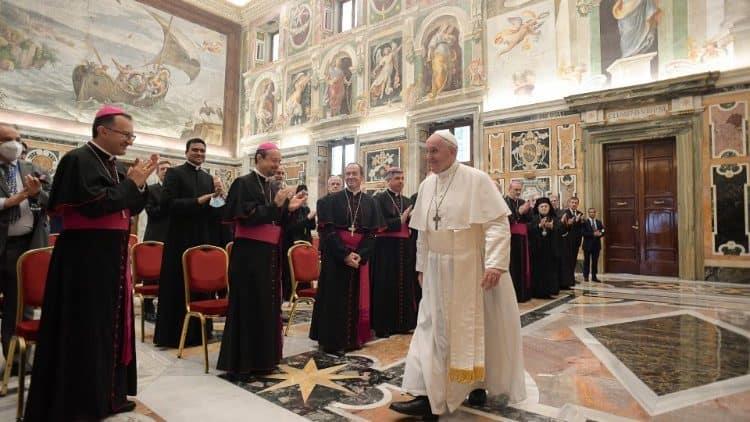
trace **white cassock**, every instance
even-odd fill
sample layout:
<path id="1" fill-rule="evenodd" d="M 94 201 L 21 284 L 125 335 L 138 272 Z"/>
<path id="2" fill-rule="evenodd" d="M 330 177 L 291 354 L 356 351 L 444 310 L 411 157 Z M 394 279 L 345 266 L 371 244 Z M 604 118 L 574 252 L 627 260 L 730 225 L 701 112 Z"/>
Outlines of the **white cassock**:
<path id="1" fill-rule="evenodd" d="M 409 227 L 419 230 L 416 270 L 423 273 L 423 295 L 419 307 L 417 324 L 407 356 L 402 388 L 413 396 L 428 396 L 434 414 L 453 412 L 473 389 L 486 388 L 490 395 L 508 394 L 511 404 L 526 398 L 519 313 L 514 288 L 508 271 L 510 250 L 509 208 L 487 174 L 471 167 L 455 163 L 443 173 L 430 175 L 421 184 Z M 496 268 L 504 271 L 498 285 L 486 291 L 480 287 L 485 268 Z M 435 225 L 436 208 L 440 218 L 437 231 Z"/>

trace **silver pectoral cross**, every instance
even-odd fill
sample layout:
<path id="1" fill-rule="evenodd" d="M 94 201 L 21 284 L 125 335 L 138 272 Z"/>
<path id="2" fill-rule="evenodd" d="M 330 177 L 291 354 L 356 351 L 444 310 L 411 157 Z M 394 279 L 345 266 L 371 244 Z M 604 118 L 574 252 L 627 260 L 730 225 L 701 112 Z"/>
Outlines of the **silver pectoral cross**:
<path id="1" fill-rule="evenodd" d="M 441 218 L 437 212 L 436 212 L 434 217 L 431 219 L 434 221 L 435 225 L 435 229 L 437 232 L 439 223 L 440 222 L 442 218 Z"/>

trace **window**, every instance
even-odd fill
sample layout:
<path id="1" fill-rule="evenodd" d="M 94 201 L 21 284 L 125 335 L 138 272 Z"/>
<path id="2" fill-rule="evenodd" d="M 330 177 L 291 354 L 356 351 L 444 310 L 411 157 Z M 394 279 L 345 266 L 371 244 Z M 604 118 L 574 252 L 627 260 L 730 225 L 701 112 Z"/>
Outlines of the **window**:
<path id="1" fill-rule="evenodd" d="M 323 27 L 325 31 L 329 32 L 333 32 L 334 30 L 334 11 L 332 7 L 328 6 L 326 6 L 324 10 L 324 16 Z"/>
<path id="2" fill-rule="evenodd" d="M 472 123 L 471 119 L 461 119 L 453 120 L 432 125 L 429 128 L 429 133 L 439 130 L 448 130 L 454 134 L 458 143 L 457 160 L 458 161 L 473 167 Z"/>
<path id="3" fill-rule="evenodd" d="M 351 30 L 357 26 L 356 5 L 355 0 L 342 0 L 338 2 L 338 26 L 339 32 L 346 32 Z"/>
<path id="4" fill-rule="evenodd" d="M 265 61 L 266 53 L 265 33 L 261 32 L 256 32 L 256 46 L 255 59 L 258 61 Z"/>
<path id="5" fill-rule="evenodd" d="M 279 58 L 279 41 L 280 39 L 278 31 L 271 34 L 270 39 L 271 44 L 270 53 L 270 61 L 273 62 L 277 61 Z"/>
<path id="6" fill-rule="evenodd" d="M 333 144 L 331 148 L 331 162 L 330 175 L 342 175 L 346 165 L 350 163 L 356 162 L 355 145 L 352 140 L 342 140 Z"/>

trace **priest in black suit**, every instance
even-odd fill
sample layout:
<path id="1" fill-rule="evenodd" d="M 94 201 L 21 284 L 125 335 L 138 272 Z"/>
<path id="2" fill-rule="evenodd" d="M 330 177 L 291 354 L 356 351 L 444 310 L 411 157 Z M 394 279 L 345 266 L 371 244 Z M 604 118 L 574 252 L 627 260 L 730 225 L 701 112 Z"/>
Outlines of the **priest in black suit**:
<path id="1" fill-rule="evenodd" d="M 155 241 L 164 242 L 166 238 L 169 220 L 167 214 L 161 209 L 161 203 L 164 179 L 167 171 L 171 167 L 171 163 L 167 160 L 159 161 L 157 175 L 160 180 L 156 183 L 148 186 L 148 190 L 149 194 L 145 208 L 148 218 L 147 224 L 144 237 L 144 241 Z"/>
<path id="2" fill-rule="evenodd" d="M 224 196 L 224 188 L 220 180 L 208 174 L 202 167 L 206 153 L 206 145 L 202 139 L 194 138 L 186 142 L 186 163 L 170 169 L 166 172 L 162 196 L 161 207 L 169 217 L 169 225 L 163 254 L 154 342 L 161 347 L 178 347 L 185 310 L 185 299 L 182 260 L 182 255 L 188 248 L 204 244 L 223 246 L 221 218 L 222 208 L 219 203 L 211 200 Z M 188 329 L 185 346 L 201 344 L 200 322 L 196 319 L 192 319 Z M 207 323 L 209 334 L 211 325 Z M 199 300 L 195 294 L 193 300 Z"/>
<path id="3" fill-rule="evenodd" d="M 583 235 L 583 224 L 584 216 L 582 212 L 578 210 L 580 200 L 576 197 L 571 197 L 568 201 L 568 208 L 566 208 L 560 218 L 563 226 L 563 232 L 562 236 L 563 240 L 562 263 L 563 268 L 560 277 L 560 288 L 564 289 L 572 287 L 575 283 L 575 270 L 577 262 L 578 253 L 580 249 Z"/>
<path id="4" fill-rule="evenodd" d="M 588 281 L 591 273 L 591 280 L 597 282 L 598 262 L 599 256 L 601 249 L 601 239 L 604 235 L 605 229 L 601 220 L 596 219 L 597 212 L 595 208 L 588 208 L 588 217 L 583 224 L 583 242 L 584 258 L 583 271 L 584 281 Z"/>

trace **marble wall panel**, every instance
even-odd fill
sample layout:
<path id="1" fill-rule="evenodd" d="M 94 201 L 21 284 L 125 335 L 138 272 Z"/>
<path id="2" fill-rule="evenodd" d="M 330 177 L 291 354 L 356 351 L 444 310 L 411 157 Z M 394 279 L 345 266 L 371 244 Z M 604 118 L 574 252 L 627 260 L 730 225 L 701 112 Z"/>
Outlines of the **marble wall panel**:
<path id="1" fill-rule="evenodd" d="M 562 170 L 565 169 L 572 169 L 576 168 L 576 145 L 578 141 L 577 137 L 576 124 L 566 124 L 556 126 L 557 134 L 558 168 Z"/>
<path id="2" fill-rule="evenodd" d="M 503 173 L 504 169 L 505 132 L 498 132 L 496 133 L 490 133 L 488 136 L 488 163 L 489 161 L 488 173 L 492 174 L 499 173 Z"/>
<path id="3" fill-rule="evenodd" d="M 560 204 L 567 204 L 567 201 L 572 197 L 577 196 L 577 186 L 576 182 L 577 176 L 574 174 L 568 174 L 564 175 L 558 175 L 557 177 L 559 200 L 560 198 Z"/>
<path id="4" fill-rule="evenodd" d="M 712 158 L 722 158 L 743 156 L 747 156 L 747 120 L 748 106 L 746 101 L 738 101 L 738 102 L 719 104 L 714 104 L 709 107 L 710 137 L 711 154 Z"/>
<path id="5" fill-rule="evenodd" d="M 711 188 L 713 192 L 712 210 L 713 220 L 713 244 L 712 253 L 716 255 L 732 255 L 737 256 L 750 255 L 750 219 L 750 205 L 747 198 L 750 193 L 750 184 L 748 178 L 750 165 L 746 164 L 733 164 L 715 165 L 711 167 Z"/>

